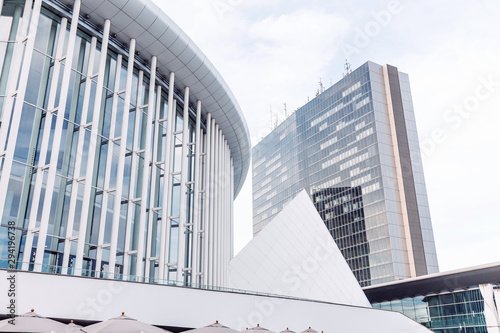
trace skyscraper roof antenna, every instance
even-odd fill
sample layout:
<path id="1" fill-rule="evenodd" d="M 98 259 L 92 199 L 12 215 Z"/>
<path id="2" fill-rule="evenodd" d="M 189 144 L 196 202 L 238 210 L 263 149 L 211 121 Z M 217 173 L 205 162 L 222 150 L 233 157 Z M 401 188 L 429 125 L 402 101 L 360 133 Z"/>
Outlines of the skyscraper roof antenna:
<path id="1" fill-rule="evenodd" d="M 274 122 L 273 119 L 274 117 L 272 109 L 272 105 L 270 105 L 270 121 L 271 129 L 274 129 L 274 125 L 273 127 Z"/>
<path id="2" fill-rule="evenodd" d="M 346 70 L 346 74 L 345 72 L 344 77 L 352 73 L 351 65 L 346 58 L 346 64 L 345 62 L 344 69 Z"/>

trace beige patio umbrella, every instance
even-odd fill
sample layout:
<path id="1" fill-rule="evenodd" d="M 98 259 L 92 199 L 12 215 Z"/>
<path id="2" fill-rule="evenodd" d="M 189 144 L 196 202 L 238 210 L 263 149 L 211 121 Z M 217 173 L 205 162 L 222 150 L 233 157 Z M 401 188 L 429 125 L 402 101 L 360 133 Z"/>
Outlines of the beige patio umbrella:
<path id="1" fill-rule="evenodd" d="M 288 326 L 286 329 L 286 330 L 279 332 L 282 333 L 296 333 L 293 331 L 289 330 Z"/>
<path id="2" fill-rule="evenodd" d="M 191 330 L 184 332 L 185 333 L 237 333 L 239 332 L 235 330 L 220 324 L 217 319 L 216 323 L 207 326 Z"/>
<path id="3" fill-rule="evenodd" d="M 66 325 L 59 322 L 39 315 L 35 313 L 33 309 L 30 312 L 20 315 L 11 320 L 11 318 L 0 321 L 0 332 L 16 332 L 39 333 L 65 333 Z M 10 323 L 14 321 L 15 324 Z"/>
<path id="4" fill-rule="evenodd" d="M 313 328 L 312 330 L 310 326 L 309 328 L 301 332 L 302 333 L 319 333 L 315 330 Z"/>
<path id="5" fill-rule="evenodd" d="M 125 316 L 123 311 L 122 315 L 118 317 L 106 320 L 106 321 L 90 325 L 83 328 L 82 329 L 83 332 L 92 333 L 172 333 L 167 331 L 146 323 L 138 321 L 135 319 Z"/>
<path id="6" fill-rule="evenodd" d="M 82 329 L 83 327 L 74 323 L 72 319 L 70 323 L 66 325 L 64 333 L 83 333 Z"/>
<path id="7" fill-rule="evenodd" d="M 276 333 L 274 332 L 269 330 L 263 327 L 260 327 L 260 326 L 258 323 L 257 326 L 252 328 L 248 328 L 244 331 L 241 332 L 244 333 Z"/>

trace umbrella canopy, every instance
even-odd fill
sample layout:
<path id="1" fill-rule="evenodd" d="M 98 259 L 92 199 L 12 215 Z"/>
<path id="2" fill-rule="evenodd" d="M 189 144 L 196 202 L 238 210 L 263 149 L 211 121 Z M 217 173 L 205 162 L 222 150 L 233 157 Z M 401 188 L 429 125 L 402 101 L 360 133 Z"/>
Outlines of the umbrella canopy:
<path id="1" fill-rule="evenodd" d="M 313 329 L 312 330 L 310 326 L 309 328 L 301 332 L 302 333 L 319 333 Z"/>
<path id="2" fill-rule="evenodd" d="M 141 322 L 129 317 L 125 316 L 123 312 L 121 316 L 88 326 L 82 329 L 83 332 L 92 333 L 171 333 L 171 332 L 161 329 L 146 323 Z"/>
<path id="3" fill-rule="evenodd" d="M 185 333 L 237 333 L 239 332 L 228 327 L 221 325 L 217 320 L 215 323 L 207 326 L 191 330 L 184 332 Z"/>
<path id="4" fill-rule="evenodd" d="M 260 327 L 260 326 L 258 323 L 257 326 L 252 328 L 248 328 L 244 331 L 241 332 L 246 333 L 276 333 L 274 332 L 269 330 L 263 327 Z"/>
<path id="5" fill-rule="evenodd" d="M 40 316 L 34 312 L 33 308 L 32 311 L 18 316 L 14 318 L 15 325 L 10 323 L 14 319 L 7 319 L 0 321 L 0 332 L 18 332 L 41 333 L 64 333 L 65 331 L 66 325 L 56 321 Z"/>
<path id="6" fill-rule="evenodd" d="M 295 332 L 288 329 L 288 328 L 287 326 L 286 330 L 279 332 L 282 333 L 295 333 Z"/>
<path id="7" fill-rule="evenodd" d="M 74 324 L 73 320 L 71 320 L 71 321 L 67 326 L 66 324 L 65 331 L 63 332 L 68 333 L 83 333 L 82 328 L 84 328 L 80 325 Z"/>

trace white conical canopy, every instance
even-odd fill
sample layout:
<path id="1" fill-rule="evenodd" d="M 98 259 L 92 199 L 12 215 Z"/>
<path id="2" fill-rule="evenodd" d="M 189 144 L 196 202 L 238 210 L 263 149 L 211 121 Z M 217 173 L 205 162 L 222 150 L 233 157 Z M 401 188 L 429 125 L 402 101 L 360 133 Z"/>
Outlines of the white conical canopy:
<path id="1" fill-rule="evenodd" d="M 195 329 L 184 332 L 185 333 L 237 333 L 239 332 L 235 330 L 221 324 L 217 320 L 215 323 L 210 325 Z"/>
<path id="2" fill-rule="evenodd" d="M 157 333 L 172 333 L 146 323 L 141 322 L 129 317 L 125 316 L 123 312 L 121 316 L 88 326 L 82 329 L 83 332 L 92 333 Z"/>
<path id="3" fill-rule="evenodd" d="M 243 333 L 276 333 L 272 331 L 271 331 L 266 328 L 262 327 L 258 324 L 257 325 L 257 326 L 252 328 L 248 328 L 245 330 L 241 332 Z"/>
<path id="4" fill-rule="evenodd" d="M 0 322 L 0 332 L 19 332 L 42 333 L 64 333 L 65 331 L 66 325 L 39 315 L 35 313 L 33 309 L 29 312 L 18 316 L 13 319 L 6 319 Z M 12 320 L 13 320 L 15 324 L 11 324 Z"/>

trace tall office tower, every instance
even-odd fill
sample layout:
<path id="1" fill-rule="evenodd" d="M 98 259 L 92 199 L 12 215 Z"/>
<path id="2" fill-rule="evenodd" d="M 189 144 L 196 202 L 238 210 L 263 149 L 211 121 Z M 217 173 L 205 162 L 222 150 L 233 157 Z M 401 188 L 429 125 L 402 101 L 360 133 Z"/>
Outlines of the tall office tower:
<path id="1" fill-rule="evenodd" d="M 306 189 L 348 263 L 362 286 L 375 284 L 437 272 L 438 267 L 410 89 L 408 76 L 389 65 L 381 66 L 371 62 L 367 62 L 296 111 L 253 148 L 253 214 L 254 234 L 258 233 L 300 190 Z"/>

